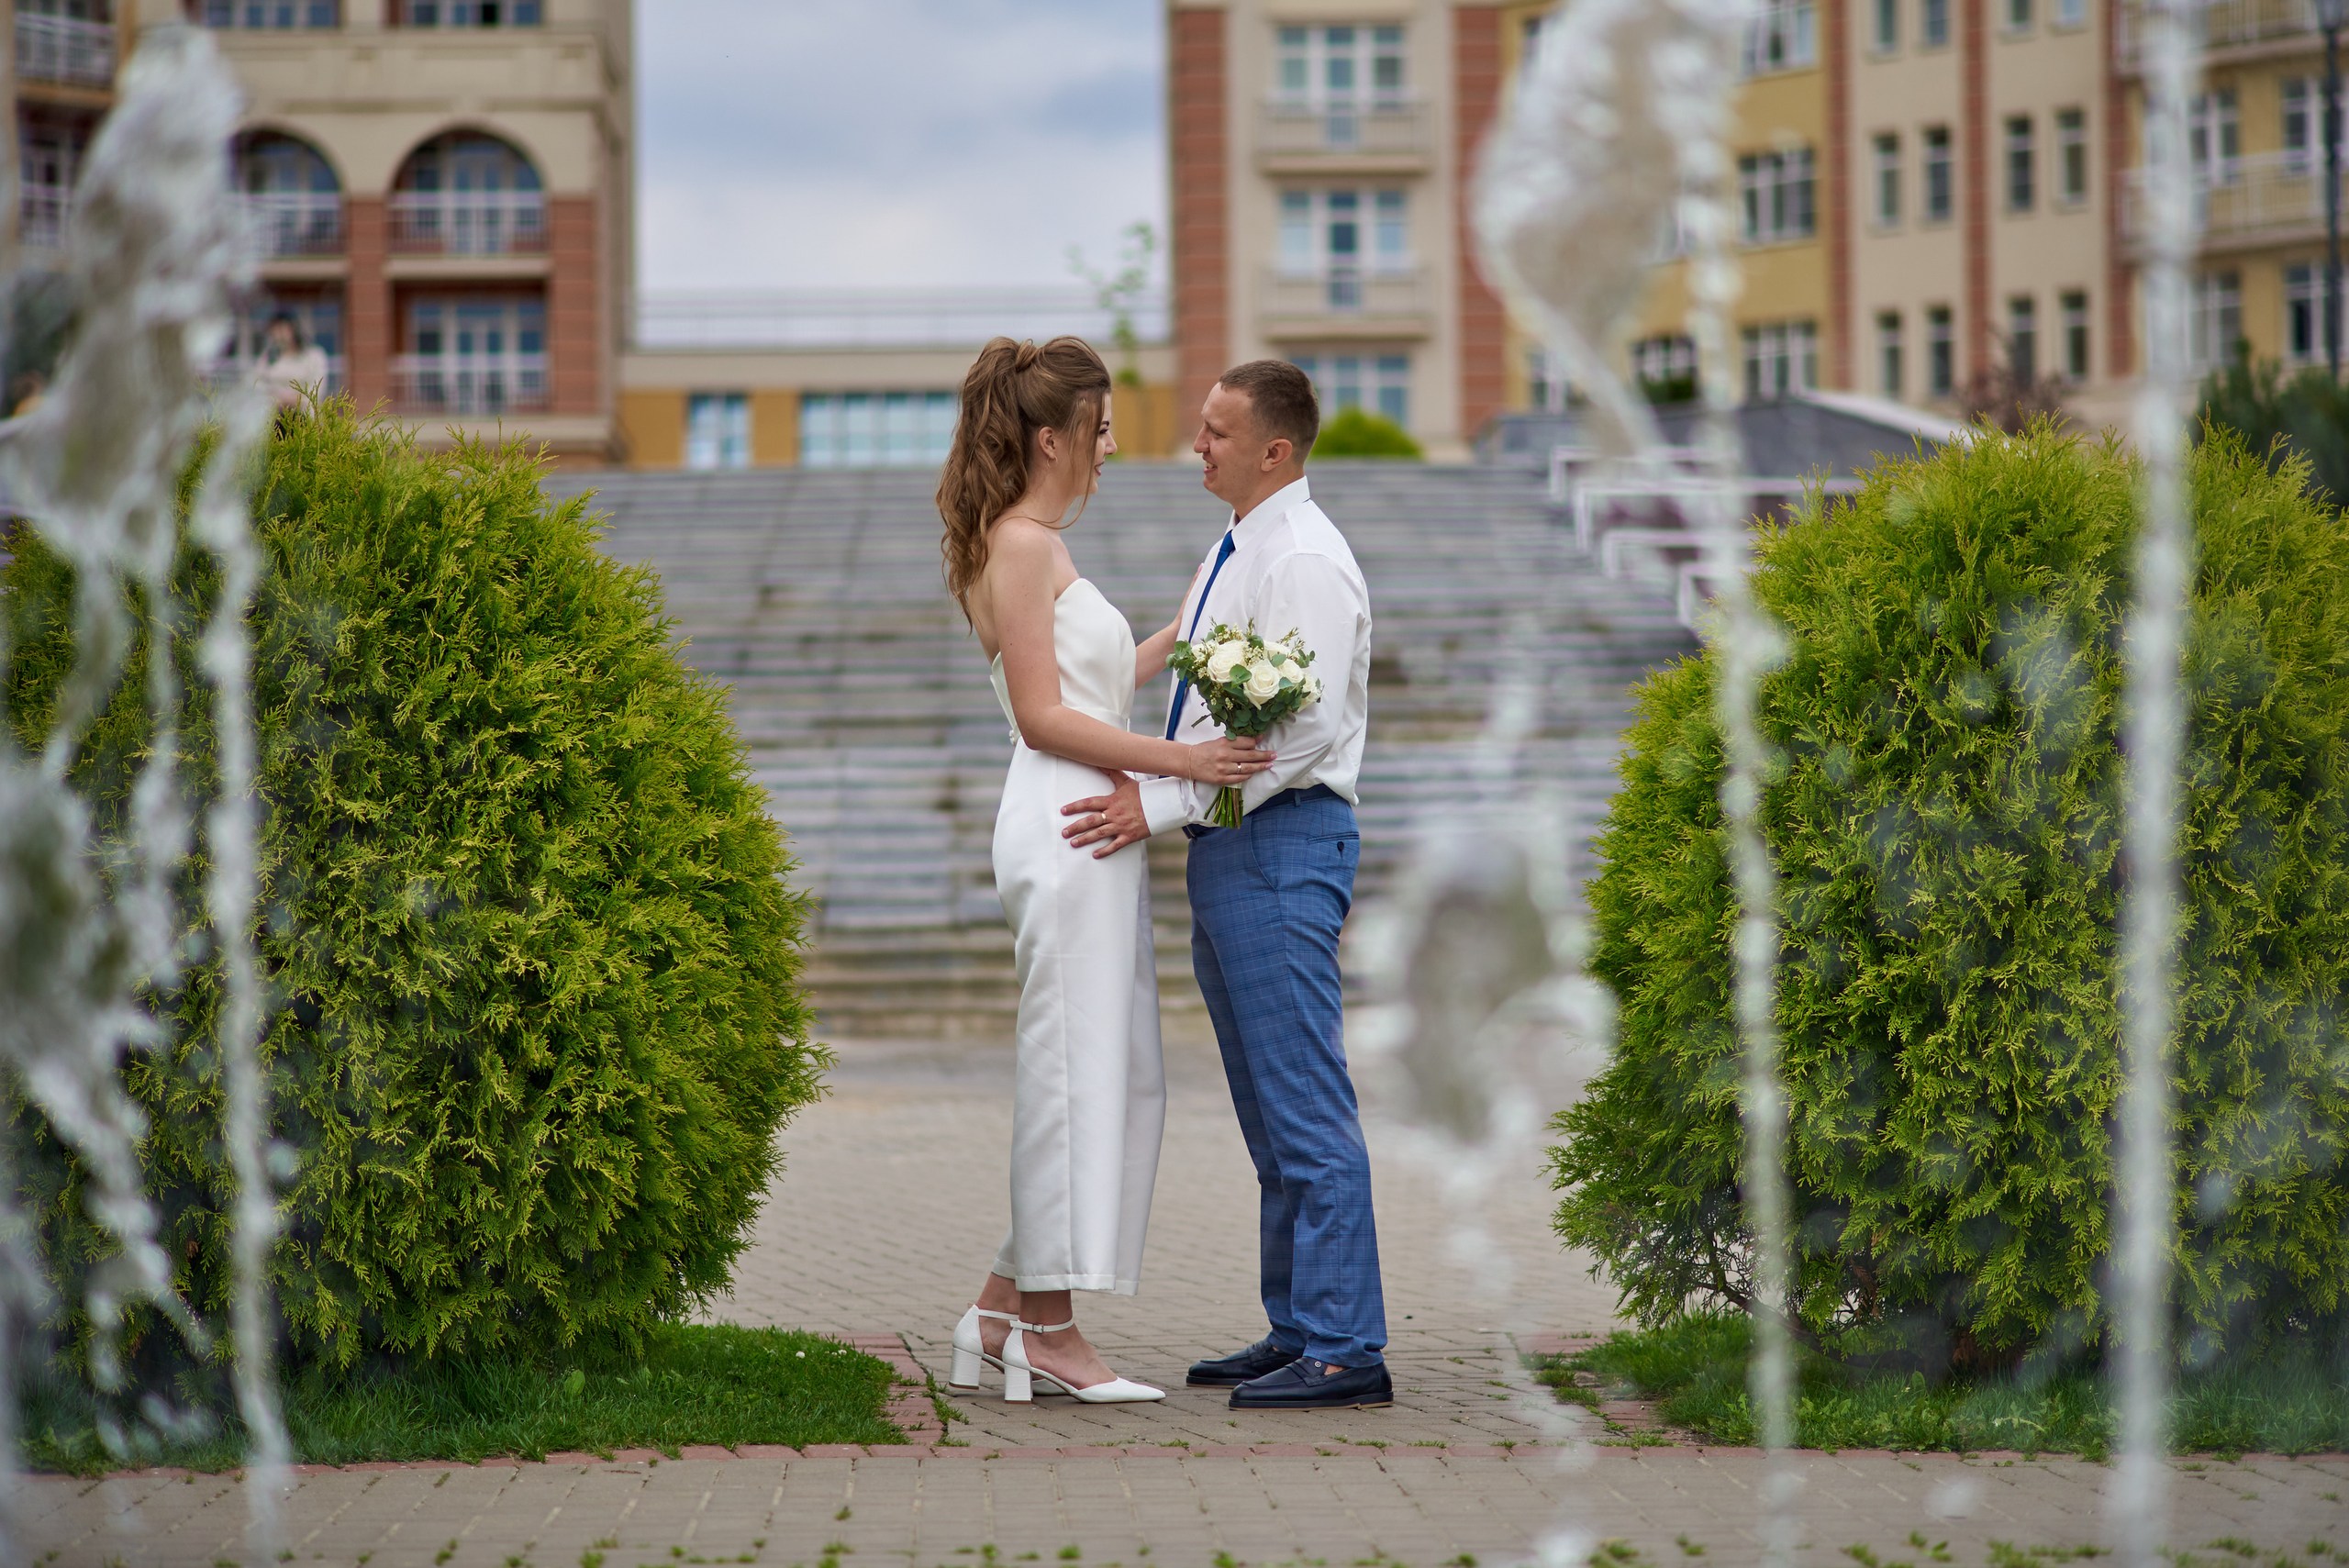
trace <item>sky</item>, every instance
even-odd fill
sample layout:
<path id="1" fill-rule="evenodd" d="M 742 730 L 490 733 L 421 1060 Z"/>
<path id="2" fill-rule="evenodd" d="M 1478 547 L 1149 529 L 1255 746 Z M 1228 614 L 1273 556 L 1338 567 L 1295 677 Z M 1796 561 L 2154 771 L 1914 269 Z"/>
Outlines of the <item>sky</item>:
<path id="1" fill-rule="evenodd" d="M 637 0 L 639 287 L 642 290 L 1047 286 L 1074 283 L 1066 253 L 1076 243 L 1097 266 L 1113 259 L 1121 229 L 1141 219 L 1164 229 L 1162 0 Z"/>

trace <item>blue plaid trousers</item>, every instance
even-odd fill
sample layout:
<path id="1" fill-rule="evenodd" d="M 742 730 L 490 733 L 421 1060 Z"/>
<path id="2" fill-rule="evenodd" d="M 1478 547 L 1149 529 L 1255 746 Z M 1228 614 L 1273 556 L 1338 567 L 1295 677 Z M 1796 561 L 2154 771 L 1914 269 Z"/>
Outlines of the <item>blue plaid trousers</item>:
<path id="1" fill-rule="evenodd" d="M 1367 1153 L 1342 1047 L 1339 938 L 1351 904 L 1360 846 L 1353 807 L 1326 794 L 1319 798 L 1274 800 L 1251 812 L 1237 829 L 1218 829 L 1193 838 L 1187 863 L 1195 971 L 1214 1026 L 1238 1118 L 1260 1183 L 1260 1261 L 1263 1300 L 1276 1344 L 1333 1364 L 1359 1368 L 1380 1362 L 1386 1338 Z"/>

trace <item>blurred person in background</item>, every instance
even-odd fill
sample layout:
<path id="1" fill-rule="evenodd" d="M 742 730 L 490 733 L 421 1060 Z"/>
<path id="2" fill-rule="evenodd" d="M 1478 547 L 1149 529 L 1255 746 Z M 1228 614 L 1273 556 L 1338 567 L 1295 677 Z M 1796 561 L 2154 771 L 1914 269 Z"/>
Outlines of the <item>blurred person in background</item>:
<path id="1" fill-rule="evenodd" d="M 254 373 L 255 384 L 281 409 L 297 406 L 306 396 L 321 395 L 330 369 L 325 350 L 307 341 L 298 321 L 290 314 L 279 313 L 267 325 L 264 354 Z"/>

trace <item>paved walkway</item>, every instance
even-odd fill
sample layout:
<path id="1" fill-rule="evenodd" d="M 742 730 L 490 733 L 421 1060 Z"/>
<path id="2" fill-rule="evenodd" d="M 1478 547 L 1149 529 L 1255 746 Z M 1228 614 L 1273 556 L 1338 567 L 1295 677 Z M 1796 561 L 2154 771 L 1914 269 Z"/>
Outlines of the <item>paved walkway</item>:
<path id="1" fill-rule="evenodd" d="M 285 1561 L 372 1568 L 651 1568 L 722 1561 L 812 1568 L 996 1568 L 1020 1561 L 1172 1568 L 1497 1563 L 1529 1561 L 1564 1529 L 1612 1567 L 1754 1562 L 1760 1455 L 1702 1448 L 1540 1447 L 1548 1413 L 1508 1387 L 1509 1336 L 1594 1334 L 1609 1327 L 1612 1296 L 1549 1241 L 1538 1170 L 1503 1194 L 1486 1221 L 1528 1307 L 1491 1300 L 1492 1266 L 1462 1268 L 1428 1176 L 1391 1158 L 1392 1132 L 1372 1124 L 1398 1403 L 1386 1412 L 1236 1417 L 1214 1394 L 1179 1387 L 1186 1361 L 1254 1338 L 1252 1188 L 1210 1052 L 1174 1051 L 1171 1115 L 1144 1294 L 1132 1299 L 1079 1298 L 1088 1329 L 1120 1370 L 1176 1390 L 1163 1406 L 1088 1410 L 1064 1399 L 1009 1407 L 995 1394 L 955 1397 L 948 1447 L 728 1456 L 721 1451 L 528 1465 L 383 1467 L 305 1473 L 286 1507 Z M 998 1051 L 873 1045 L 846 1050 L 833 1096 L 790 1130 L 787 1172 L 718 1318 L 847 1332 L 893 1331 L 941 1375 L 947 1335 L 1005 1225 L 1009 1060 Z M 2109 1540 L 2106 1468 L 2070 1460 L 1849 1454 L 1801 1456 L 1804 1562 L 1867 1568 L 2030 1568 Z M 238 1559 L 244 1503 L 231 1479 L 153 1475 L 32 1484 L 26 1560 L 63 1568 L 208 1568 Z M 2234 1541 L 2268 1568 L 2332 1568 L 2349 1556 L 2349 1457 L 2251 1458 L 2174 1465 L 2169 1497 L 2180 1548 Z M 2201 1551 L 2206 1568 L 2246 1560 L 2221 1547 Z"/>

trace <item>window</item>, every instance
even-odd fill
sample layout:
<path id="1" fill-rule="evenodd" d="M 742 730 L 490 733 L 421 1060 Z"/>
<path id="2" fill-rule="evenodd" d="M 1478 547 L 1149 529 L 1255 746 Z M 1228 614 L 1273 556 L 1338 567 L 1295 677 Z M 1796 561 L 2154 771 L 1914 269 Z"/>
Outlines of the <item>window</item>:
<path id="1" fill-rule="evenodd" d="M 341 25 L 338 0 L 206 0 L 201 12 L 203 23 L 213 28 L 259 29 L 337 28 Z"/>
<path id="2" fill-rule="evenodd" d="M 2059 301 L 2062 321 L 2065 374 L 2073 384 L 2085 383 L 2091 374 L 2089 309 L 2088 295 L 2080 290 L 2063 293 Z"/>
<path id="3" fill-rule="evenodd" d="M 1923 218 L 1928 221 L 1948 221 L 1954 214 L 1954 177 L 1951 135 L 1947 127 L 1929 127 L 1922 133 Z"/>
<path id="4" fill-rule="evenodd" d="M 1899 312 L 1878 313 L 1876 321 L 1879 394 L 1887 399 L 1898 400 L 1904 395 L 1904 351 L 1902 318 Z"/>
<path id="5" fill-rule="evenodd" d="M 2037 304 L 2032 296 L 2018 295 L 2009 299 L 2008 360 L 2010 372 L 2019 384 L 2028 385 L 2038 380 Z"/>
<path id="6" fill-rule="evenodd" d="M 2188 139 L 2190 160 L 2198 178 L 2205 183 L 2232 183 L 2237 175 L 2240 154 L 2240 131 L 2236 93 L 2230 87 L 2195 95 L 2189 102 Z"/>
<path id="7" fill-rule="evenodd" d="M 394 362 L 395 399 L 408 407 L 462 416 L 485 416 L 545 407 L 549 383 L 545 341 L 546 310 L 540 295 L 465 295 L 414 297 L 406 308 L 407 352 Z"/>
<path id="8" fill-rule="evenodd" d="M 1873 138 L 1872 156 L 1875 223 L 1880 228 L 1897 227 L 1901 217 L 1901 152 L 1899 138 L 1896 134 L 1881 133 Z"/>
<path id="9" fill-rule="evenodd" d="M 2058 164 L 2058 200 L 2065 206 L 2084 204 L 2088 198 L 2088 147 L 2086 111 L 2076 107 L 2058 110 L 2054 116 Z"/>
<path id="10" fill-rule="evenodd" d="M 1691 400 L 1697 394 L 1698 358 L 1693 339 L 1684 335 L 1661 335 L 1635 340 L 1631 347 L 1631 362 L 1635 380 L 1652 402 L 1675 402 Z"/>
<path id="11" fill-rule="evenodd" d="M 1397 26 L 1286 26 L 1278 29 L 1276 75 L 1280 97 L 1288 101 L 1319 106 L 1399 103 L 1404 95 L 1405 68 L 1403 28 Z"/>
<path id="12" fill-rule="evenodd" d="M 262 131 L 241 138 L 237 145 L 235 176 L 240 199 L 263 256 L 336 255 L 344 248 L 342 200 L 334 170 L 310 144 L 281 133 Z"/>
<path id="13" fill-rule="evenodd" d="M 1758 12 L 1747 25 L 1742 61 L 1743 72 L 1748 76 L 1809 67 L 1816 62 L 1815 0 L 1759 0 Z"/>
<path id="14" fill-rule="evenodd" d="M 2034 184 L 2035 162 L 2033 123 L 2029 117 L 2009 117 L 2005 123 L 2006 205 L 2009 213 L 2023 213 L 2032 209 L 2035 197 Z"/>
<path id="15" fill-rule="evenodd" d="M 484 255 L 545 250 L 548 239 L 544 194 L 536 170 L 521 153 L 504 141 L 479 133 L 459 132 L 437 138 L 417 150 L 401 168 L 390 206 L 390 249 L 398 252 Z"/>
<path id="16" fill-rule="evenodd" d="M 740 393 L 694 394 L 688 398 L 685 464 L 690 470 L 743 469 L 750 464 L 750 418 L 748 395 Z"/>
<path id="17" fill-rule="evenodd" d="M 1321 280 L 1326 285 L 1326 307 L 1332 309 L 1360 309 L 1364 303 L 1364 278 L 1408 273 L 1412 264 L 1406 192 L 1397 189 L 1368 191 L 1343 188 L 1315 191 L 1285 190 L 1280 196 L 1277 267 L 1284 278 Z"/>
<path id="18" fill-rule="evenodd" d="M 1944 48 L 1950 41 L 1950 0 L 1920 0 L 1920 43 L 1924 48 Z"/>
<path id="19" fill-rule="evenodd" d="M 942 463 L 948 454 L 959 412 L 959 398 L 951 391 L 904 391 L 802 395 L 801 400 L 801 464 L 816 468 L 927 467 Z"/>
<path id="20" fill-rule="evenodd" d="M 1766 244 L 1812 237 L 1815 231 L 1811 150 L 1805 148 L 1792 150 L 1744 155 L 1739 160 L 1742 239 L 1749 244 Z"/>
<path id="21" fill-rule="evenodd" d="M 2053 25 L 2064 28 L 2076 28 L 2086 26 L 2087 21 L 2087 0 L 2054 0 L 2054 7 Z"/>
<path id="22" fill-rule="evenodd" d="M 1746 328 L 1742 333 L 1747 401 L 1783 397 L 1795 391 L 1810 389 L 1817 385 L 1817 350 L 1815 323 L 1806 320 Z"/>
<path id="23" fill-rule="evenodd" d="M 2004 0 L 2003 11 L 2006 29 L 2009 32 L 2020 32 L 2028 30 L 2033 23 L 2033 0 Z"/>
<path id="24" fill-rule="evenodd" d="M 2299 264 L 2284 268 L 2286 307 L 2286 352 L 2288 360 L 2301 364 L 2316 363 L 2326 358 L 2326 344 L 2321 326 L 2324 293 L 2324 272 L 2321 264 Z"/>
<path id="25" fill-rule="evenodd" d="M 1899 14 L 1901 0 L 1874 0 L 1873 12 L 1872 44 L 1876 52 L 1887 53 L 1897 50 L 1899 40 Z"/>
<path id="26" fill-rule="evenodd" d="M 2218 368 L 2233 358 L 2242 337 L 2240 273 L 2231 271 L 2199 273 L 2194 280 L 2190 305 L 2192 357 L 2196 369 L 2203 371 Z"/>
<path id="27" fill-rule="evenodd" d="M 2304 175 L 2321 155 L 2321 133 L 2320 127 L 2323 106 L 2321 82 L 2300 78 L 2285 78 L 2280 83 L 2281 111 L 2280 137 L 2287 172 Z"/>
<path id="28" fill-rule="evenodd" d="M 1300 356 L 1292 361 L 1312 380 L 1325 413 L 1354 407 L 1367 407 L 1408 429 L 1410 425 L 1410 356 L 1406 353 L 1341 353 Z"/>
<path id="29" fill-rule="evenodd" d="M 542 8 L 540 0 L 400 0 L 396 13 L 399 25 L 415 28 L 449 27 L 457 28 L 540 25 Z"/>
<path id="30" fill-rule="evenodd" d="M 1945 398 L 1953 394 L 1954 387 L 1954 350 L 1953 312 L 1947 306 L 1934 306 L 1926 309 L 1927 339 L 1927 388 L 1930 395 Z"/>

